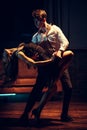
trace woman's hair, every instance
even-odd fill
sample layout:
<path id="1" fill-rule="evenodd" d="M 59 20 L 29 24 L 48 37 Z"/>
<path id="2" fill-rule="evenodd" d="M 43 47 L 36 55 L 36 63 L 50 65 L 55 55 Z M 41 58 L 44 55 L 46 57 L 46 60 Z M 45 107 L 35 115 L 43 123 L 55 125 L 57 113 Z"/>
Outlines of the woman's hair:
<path id="1" fill-rule="evenodd" d="M 35 10 L 32 12 L 33 19 L 34 18 L 35 18 L 41 21 L 45 18 L 47 18 L 47 14 L 45 10 L 39 9 Z"/>

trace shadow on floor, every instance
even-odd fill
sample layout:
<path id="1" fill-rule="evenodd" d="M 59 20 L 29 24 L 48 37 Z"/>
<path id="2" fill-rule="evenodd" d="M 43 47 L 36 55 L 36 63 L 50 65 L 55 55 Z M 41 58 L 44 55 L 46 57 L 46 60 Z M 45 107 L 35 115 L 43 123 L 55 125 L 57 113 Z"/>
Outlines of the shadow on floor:
<path id="1" fill-rule="evenodd" d="M 47 126 L 57 126 L 64 125 L 57 119 L 52 119 L 46 118 L 48 119 L 44 118 L 42 119 L 38 122 L 35 122 L 37 121 L 33 119 L 29 119 L 26 123 L 25 121 L 21 122 L 18 118 L 0 118 L 0 127 L 3 126 L 7 127 L 5 126 L 10 127 L 17 127 L 18 126 L 23 127 L 21 126 L 28 127 L 37 127 L 42 128 L 43 126 L 43 128 Z"/>

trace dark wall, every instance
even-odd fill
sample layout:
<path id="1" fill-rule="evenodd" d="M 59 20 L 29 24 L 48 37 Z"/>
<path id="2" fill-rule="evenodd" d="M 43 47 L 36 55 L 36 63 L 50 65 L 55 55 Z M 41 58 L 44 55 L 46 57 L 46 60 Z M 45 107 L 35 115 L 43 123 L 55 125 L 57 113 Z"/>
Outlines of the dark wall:
<path id="1" fill-rule="evenodd" d="M 0 2 L 0 11 L 1 13 L 0 18 L 1 16 L 0 21 L 0 43 L 1 47 L 0 50 L 4 50 L 2 49 L 7 48 L 15 47 L 21 42 L 25 41 L 26 42 L 30 41 L 31 37 L 31 36 L 36 30 L 36 29 L 33 23 L 32 15 L 32 11 L 35 9 L 39 8 L 43 8 L 43 1 L 39 0 L 38 1 L 34 0 L 30 1 L 31 0 L 20 0 L 22 1 L 15 0 L 11 1 L 13 0 L 4 0 Z"/>
<path id="2" fill-rule="evenodd" d="M 76 1 L 74 0 L 69 0 L 71 1 L 70 4 L 69 24 L 69 37 L 71 44 L 70 46 L 73 48 L 78 49 L 87 49 L 87 39 L 86 41 L 87 33 L 87 1 L 85 0 L 79 0 L 81 1 L 77 0 Z"/>
<path id="3" fill-rule="evenodd" d="M 48 22 L 52 22 L 61 27 L 61 29 L 62 29 L 69 40 L 70 42 L 70 48 L 79 49 L 83 48 L 87 48 L 86 40 L 87 28 L 87 16 L 86 14 L 87 10 L 86 6 L 87 4 L 86 0 L 80 0 L 82 1 L 76 0 L 35 0 L 30 1 L 28 0 L 12 0 L 2 0 L 4 1 L 0 1 L 0 40 L 0 44 L 3 46 L 0 48 L 3 48 L 15 46 L 20 42 L 23 41 L 28 41 L 30 40 L 33 33 L 36 32 L 36 29 L 33 23 L 32 15 L 32 10 L 39 8 L 45 9 L 47 11 L 48 17 Z M 18 43 L 16 43 L 17 41 Z"/>
<path id="4" fill-rule="evenodd" d="M 87 57 L 87 50 L 81 50 L 83 49 L 79 50 L 81 49 L 75 49 L 77 50 L 73 50 L 74 54 L 75 54 L 72 62 L 69 68 L 70 75 L 73 87 L 72 99 L 74 99 L 74 101 L 84 101 L 82 102 L 86 101 L 87 103 L 87 58 L 84 57 Z"/>

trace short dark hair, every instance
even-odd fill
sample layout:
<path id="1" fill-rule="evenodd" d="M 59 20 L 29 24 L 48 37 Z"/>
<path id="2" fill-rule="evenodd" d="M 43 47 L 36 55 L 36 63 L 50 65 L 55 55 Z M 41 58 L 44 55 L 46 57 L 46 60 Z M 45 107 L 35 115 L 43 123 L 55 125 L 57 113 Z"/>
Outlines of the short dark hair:
<path id="1" fill-rule="evenodd" d="M 47 18 L 47 15 L 46 11 L 41 9 L 36 9 L 38 10 L 34 10 L 32 13 L 33 18 L 35 18 L 41 21 L 42 20 L 45 18 Z"/>

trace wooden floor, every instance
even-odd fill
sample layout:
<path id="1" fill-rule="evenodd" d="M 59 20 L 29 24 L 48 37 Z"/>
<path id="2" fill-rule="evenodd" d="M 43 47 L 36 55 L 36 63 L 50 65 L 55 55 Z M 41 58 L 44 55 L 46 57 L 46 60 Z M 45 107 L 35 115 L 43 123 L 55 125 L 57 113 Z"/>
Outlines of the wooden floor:
<path id="1" fill-rule="evenodd" d="M 42 112 L 41 117 L 41 122 L 37 125 L 33 117 L 30 117 L 29 124 L 19 123 L 19 119 L 23 111 L 26 104 L 24 103 L 0 103 L 0 130 L 87 130 L 87 103 L 73 102 L 70 105 L 70 110 L 69 112 L 71 116 L 72 116 L 74 120 L 72 122 L 64 123 L 66 122 L 61 122 L 60 119 L 61 110 L 62 106 L 62 102 L 58 101 L 50 101 L 45 107 Z M 36 106 L 38 103 L 37 101 Z"/>

